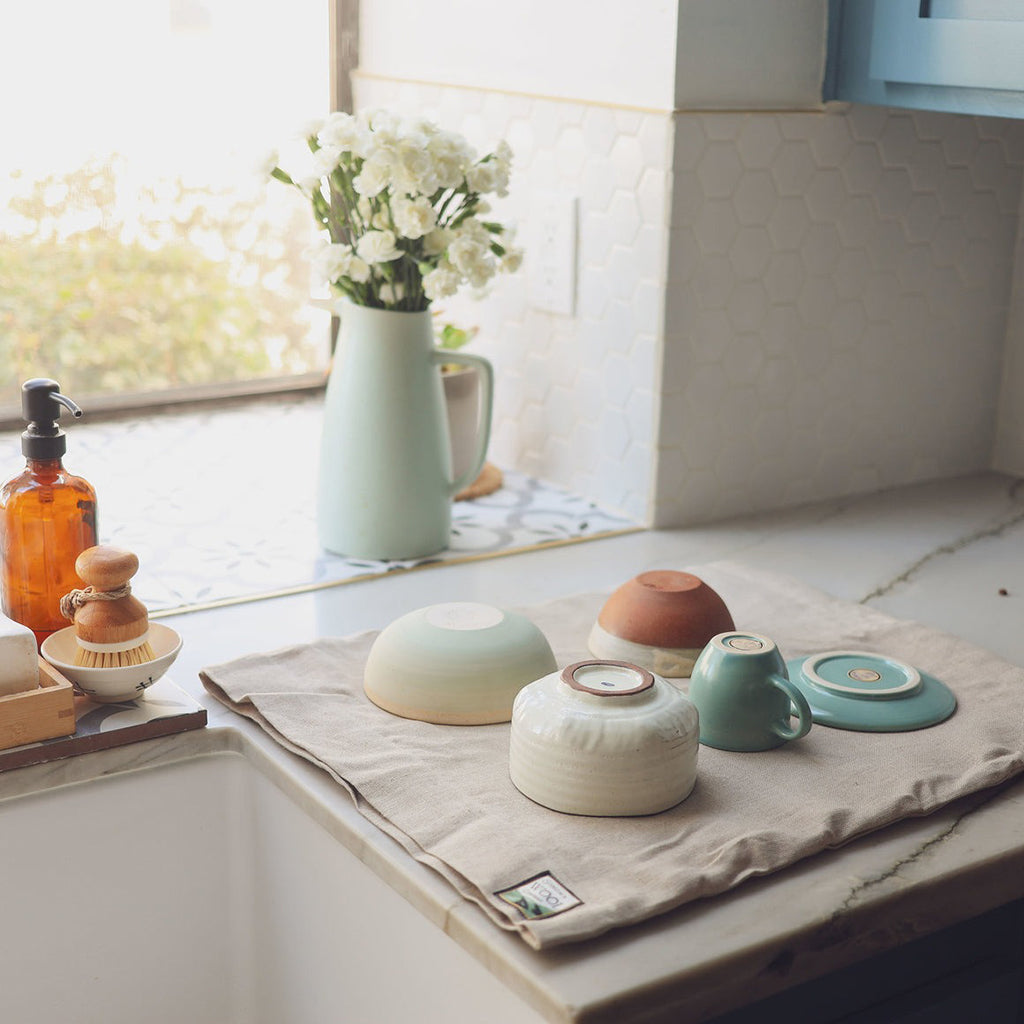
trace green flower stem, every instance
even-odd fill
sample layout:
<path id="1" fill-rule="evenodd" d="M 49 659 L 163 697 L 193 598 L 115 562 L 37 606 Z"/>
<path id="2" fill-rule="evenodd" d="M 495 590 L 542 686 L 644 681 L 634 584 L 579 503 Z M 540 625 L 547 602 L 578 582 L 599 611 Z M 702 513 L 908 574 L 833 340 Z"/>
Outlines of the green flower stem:
<path id="1" fill-rule="evenodd" d="M 461 204 L 463 196 L 469 195 L 463 186 L 455 189 L 450 190 L 449 194 L 445 197 L 437 211 L 437 222 L 439 226 L 449 226 L 449 222 L 444 219 L 453 212 L 448 209 L 453 200 L 458 199 Z"/>

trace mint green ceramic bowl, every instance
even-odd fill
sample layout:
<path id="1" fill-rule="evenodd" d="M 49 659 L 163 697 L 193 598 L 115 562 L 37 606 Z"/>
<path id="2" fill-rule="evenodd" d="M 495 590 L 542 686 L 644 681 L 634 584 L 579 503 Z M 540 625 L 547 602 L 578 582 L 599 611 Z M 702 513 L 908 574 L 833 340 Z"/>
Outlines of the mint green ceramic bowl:
<path id="1" fill-rule="evenodd" d="M 510 721 L 514 698 L 523 686 L 556 670 L 557 665 L 550 645 L 538 627 L 523 615 L 479 602 L 456 602 L 422 607 L 395 620 L 378 635 L 370 650 L 364 672 L 364 691 L 371 701 L 384 710 L 401 717 L 448 725 L 475 725 Z"/>

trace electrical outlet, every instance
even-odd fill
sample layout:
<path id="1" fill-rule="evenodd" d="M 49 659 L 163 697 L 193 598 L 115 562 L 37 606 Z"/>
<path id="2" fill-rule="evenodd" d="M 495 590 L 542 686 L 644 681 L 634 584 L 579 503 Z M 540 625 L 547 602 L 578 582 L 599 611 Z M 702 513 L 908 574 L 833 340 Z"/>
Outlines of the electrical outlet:
<path id="1" fill-rule="evenodd" d="M 533 208 L 534 239 L 527 252 L 528 262 L 530 306 L 538 310 L 572 317 L 575 310 L 578 198 L 558 195 L 545 195 L 537 198 Z"/>

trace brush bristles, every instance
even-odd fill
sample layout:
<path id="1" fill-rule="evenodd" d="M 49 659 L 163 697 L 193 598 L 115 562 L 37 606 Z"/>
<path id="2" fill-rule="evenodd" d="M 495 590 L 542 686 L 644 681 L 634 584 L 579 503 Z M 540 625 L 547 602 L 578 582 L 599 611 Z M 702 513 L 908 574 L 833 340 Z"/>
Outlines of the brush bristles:
<path id="1" fill-rule="evenodd" d="M 149 642 L 145 641 L 139 646 L 122 651 L 91 651 L 81 647 L 77 648 L 74 664 L 78 666 L 92 668 L 111 668 L 143 664 L 150 661 L 155 660 L 156 656 Z"/>

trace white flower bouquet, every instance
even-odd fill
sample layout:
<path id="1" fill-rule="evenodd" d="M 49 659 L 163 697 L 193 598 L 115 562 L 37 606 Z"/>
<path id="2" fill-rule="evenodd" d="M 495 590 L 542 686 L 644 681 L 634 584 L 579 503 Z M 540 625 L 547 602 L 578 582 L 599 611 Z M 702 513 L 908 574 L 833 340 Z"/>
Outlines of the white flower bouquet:
<path id="1" fill-rule="evenodd" d="M 431 301 L 453 295 L 464 283 L 479 289 L 500 272 L 512 272 L 520 266 L 523 253 L 510 244 L 505 226 L 483 218 L 489 210 L 484 195 L 506 196 L 512 155 L 506 142 L 479 159 L 462 136 L 443 130 L 424 120 L 404 121 L 383 111 L 366 115 L 334 114 L 306 136 L 313 163 L 309 175 L 294 178 L 276 165 L 271 176 L 300 190 L 311 201 L 314 215 L 327 236 L 314 257 L 314 271 L 334 292 L 364 306 L 405 311 L 425 311 Z"/>

